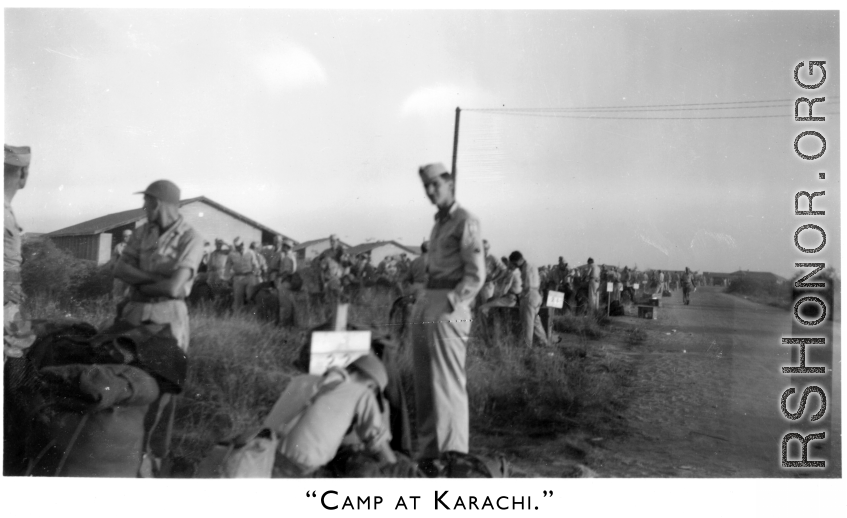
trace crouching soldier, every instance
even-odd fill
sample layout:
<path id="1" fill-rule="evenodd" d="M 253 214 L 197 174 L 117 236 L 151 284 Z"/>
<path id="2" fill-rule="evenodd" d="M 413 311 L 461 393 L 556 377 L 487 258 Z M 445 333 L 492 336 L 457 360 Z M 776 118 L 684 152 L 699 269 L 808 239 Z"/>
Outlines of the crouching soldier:
<path id="1" fill-rule="evenodd" d="M 383 466 L 396 463 L 397 459 L 389 444 L 391 440 L 387 402 L 383 394 L 389 380 L 384 366 L 374 355 L 365 355 L 343 369 L 335 367 L 330 368 L 318 383 L 317 391 L 306 404 L 300 414 L 279 430 L 282 437 L 274 469 L 274 475 L 282 477 L 310 477 L 335 458 L 341 450 L 366 453 Z"/>

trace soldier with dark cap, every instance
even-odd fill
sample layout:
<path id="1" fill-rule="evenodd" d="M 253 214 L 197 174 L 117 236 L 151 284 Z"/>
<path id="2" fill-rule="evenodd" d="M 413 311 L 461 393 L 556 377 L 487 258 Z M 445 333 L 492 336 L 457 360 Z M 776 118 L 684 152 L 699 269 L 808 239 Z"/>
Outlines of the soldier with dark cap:
<path id="1" fill-rule="evenodd" d="M 479 220 L 455 201 L 454 176 L 441 164 L 436 163 L 419 167 L 419 174 L 427 197 L 438 209 L 429 241 L 426 290 L 415 306 L 412 321 L 412 334 L 417 421 L 421 466 L 430 476 L 437 475 L 440 468 L 440 457 L 447 452 L 467 453 L 469 444 L 469 416 L 465 366 L 467 341 L 470 333 L 471 316 L 470 307 L 485 281 L 485 261 Z"/>
<path id="2" fill-rule="evenodd" d="M 183 218 L 179 211 L 180 189 L 167 179 L 152 182 L 147 189 L 138 193 L 144 196 L 143 208 L 148 222 L 138 228 L 125 248 L 115 270 L 115 276 L 130 285 L 129 299 L 119 315 L 120 319 L 136 325 L 147 323 L 170 324 L 171 332 L 182 350 L 186 352 L 189 344 L 189 319 L 185 299 L 190 293 L 203 253 L 203 238 Z M 154 429 L 150 430 L 150 451 L 146 453 L 141 474 L 146 477 L 156 474 L 169 451 L 175 408 L 173 398 L 165 392 L 151 407 L 145 424 L 159 423 Z"/>
<path id="3" fill-rule="evenodd" d="M 18 147 L 4 144 L 4 273 L 3 278 L 4 298 L 4 363 L 7 356 L 17 358 L 23 356 L 23 351 L 33 343 L 35 336 L 31 331 L 29 321 L 21 317 L 20 308 L 24 299 L 21 283 L 21 267 L 22 263 L 21 240 L 22 229 L 18 225 L 11 203 L 18 190 L 25 188 L 28 177 L 31 153 L 30 148 L 25 146 Z"/>

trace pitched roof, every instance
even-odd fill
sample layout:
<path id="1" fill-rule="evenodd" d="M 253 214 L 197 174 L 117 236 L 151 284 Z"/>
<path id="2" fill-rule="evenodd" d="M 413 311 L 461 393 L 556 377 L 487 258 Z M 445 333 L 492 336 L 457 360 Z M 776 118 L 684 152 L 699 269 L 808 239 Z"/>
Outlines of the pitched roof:
<path id="1" fill-rule="evenodd" d="M 783 277 L 776 274 L 769 272 L 747 271 L 738 270 L 728 275 L 734 277 L 748 276 L 749 277 L 763 279 L 767 279 L 784 281 L 788 280 Z"/>
<path id="2" fill-rule="evenodd" d="M 144 210 L 140 208 L 109 214 L 45 234 L 50 237 L 99 234 L 138 221 L 146 217 Z M 204 196 L 200 196 L 180 201 L 180 207 L 196 202 L 203 202 L 242 221 L 263 231 L 274 234 L 280 233 L 224 206 Z M 292 239 L 296 245 L 297 241 L 287 236 L 283 235 L 284 238 Z"/>
<path id="3" fill-rule="evenodd" d="M 329 240 L 329 236 L 324 238 L 320 238 L 302 242 L 293 248 L 293 251 L 297 251 L 318 243 Z M 339 242 L 345 250 L 351 246 L 340 240 Z"/>
<path id="4" fill-rule="evenodd" d="M 392 244 L 405 251 L 416 255 L 420 255 L 420 252 L 392 240 L 386 241 L 379 241 L 368 243 L 364 243 L 350 248 L 346 251 L 349 255 L 353 256 L 370 251 L 385 245 Z"/>

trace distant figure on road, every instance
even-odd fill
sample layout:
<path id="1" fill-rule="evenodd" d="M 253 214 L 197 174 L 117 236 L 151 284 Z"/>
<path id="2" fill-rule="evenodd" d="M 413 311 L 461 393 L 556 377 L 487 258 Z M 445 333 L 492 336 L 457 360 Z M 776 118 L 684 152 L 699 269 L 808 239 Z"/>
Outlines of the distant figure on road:
<path id="1" fill-rule="evenodd" d="M 413 354 L 420 465 L 428 476 L 437 475 L 440 467 L 438 459 L 442 454 L 451 451 L 469 453 L 469 415 L 465 368 L 466 350 L 471 324 L 470 306 L 485 282 L 485 263 L 479 220 L 456 202 L 454 191 L 454 177 L 441 163 L 433 163 L 419 168 L 419 175 L 428 198 L 438 209 L 429 242 L 428 277 L 425 296 L 419 299 L 414 309 L 412 331 Z"/>
<path id="2" fill-rule="evenodd" d="M 113 273 L 122 254 L 133 233 L 131 229 L 125 229 L 122 233 L 122 240 L 113 249 L 111 261 Z M 116 300 L 123 299 L 126 295 L 129 287 L 130 286 L 115 276 L 113 282 L 113 298 Z"/>
<path id="3" fill-rule="evenodd" d="M 695 286 L 694 276 L 688 267 L 686 267 L 681 279 L 682 288 L 683 294 L 683 302 L 686 306 L 690 304 L 690 293 L 694 290 Z"/>
<path id="4" fill-rule="evenodd" d="M 587 261 L 588 265 L 588 270 L 587 274 L 588 280 L 588 298 L 589 314 L 593 314 L 593 312 L 599 310 L 599 291 L 601 271 L 599 266 L 595 264 L 593 258 L 589 257 Z"/>

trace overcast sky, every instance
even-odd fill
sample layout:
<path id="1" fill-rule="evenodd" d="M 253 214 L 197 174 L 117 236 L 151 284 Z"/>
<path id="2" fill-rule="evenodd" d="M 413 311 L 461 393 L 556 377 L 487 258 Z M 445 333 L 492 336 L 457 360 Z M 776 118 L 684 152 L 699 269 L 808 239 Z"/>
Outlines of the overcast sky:
<path id="1" fill-rule="evenodd" d="M 840 150 L 838 15 L 832 12 L 583 12 L 519 11 L 5 10 L 5 142 L 34 148 L 31 181 L 13 202 L 20 224 L 29 232 L 47 232 L 102 215 L 142 206 L 136 192 L 158 178 L 176 181 L 185 197 L 204 195 L 301 241 L 337 233 L 351 245 L 376 237 L 416 245 L 430 232 L 433 212 L 416 176 L 419 165 L 438 160 L 450 166 L 456 105 L 462 108 L 457 184 L 459 201 L 476 215 L 497 256 L 518 249 L 537 264 L 553 263 L 561 254 L 574 266 L 592 256 L 600 263 L 732 272 L 740 268 L 790 275 L 799 256 L 792 243 L 794 229 L 807 219 L 793 217 L 793 194 L 798 190 L 827 190 L 814 209 L 829 211 L 823 228 L 840 236 L 838 189 Z M 694 117 L 782 115 L 776 118 L 689 120 L 625 120 L 551 117 L 472 111 L 493 108 L 551 108 L 764 101 L 784 99 L 776 107 L 755 109 L 570 113 L 582 117 Z M 811 94 L 793 84 L 793 66 L 808 60 L 827 60 L 827 83 L 813 95 L 828 97 L 815 111 L 829 114 L 826 124 L 793 122 L 793 98 Z M 827 153 L 813 164 L 797 158 L 791 149 L 795 135 L 806 128 L 824 131 Z M 829 264 L 839 262 L 838 239 L 831 240 Z M 804 138 L 802 148 L 816 151 L 813 141 Z M 813 233 L 803 243 L 817 245 Z"/>

